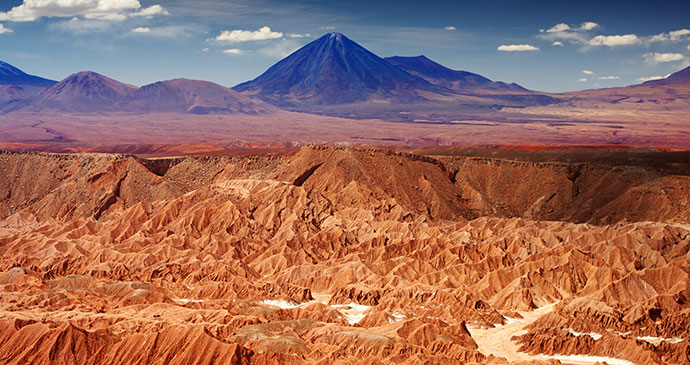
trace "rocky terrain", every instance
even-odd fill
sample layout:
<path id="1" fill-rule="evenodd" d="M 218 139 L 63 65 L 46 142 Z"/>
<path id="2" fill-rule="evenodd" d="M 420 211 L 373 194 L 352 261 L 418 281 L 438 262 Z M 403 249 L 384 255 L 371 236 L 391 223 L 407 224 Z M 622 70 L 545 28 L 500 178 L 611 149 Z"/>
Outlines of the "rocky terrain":
<path id="1" fill-rule="evenodd" d="M 685 152 L 600 150 L 596 153 L 483 151 L 402 153 L 387 150 L 326 147 L 307 147 L 293 151 L 255 155 L 170 157 L 146 159 L 131 155 L 0 152 L 0 364 L 101 364 L 146 363 L 175 364 L 246 363 L 531 363 L 690 364 L 690 163 Z"/>

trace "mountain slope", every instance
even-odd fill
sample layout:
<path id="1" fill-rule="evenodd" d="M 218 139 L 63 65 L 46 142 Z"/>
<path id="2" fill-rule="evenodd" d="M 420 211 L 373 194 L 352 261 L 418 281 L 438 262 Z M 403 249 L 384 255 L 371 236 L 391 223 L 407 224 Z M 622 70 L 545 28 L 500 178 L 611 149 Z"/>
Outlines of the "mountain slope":
<path id="1" fill-rule="evenodd" d="M 487 78 L 471 72 L 453 70 L 439 64 L 422 55 L 414 57 L 404 57 L 398 56 L 383 58 L 389 63 L 396 66 L 413 75 L 420 77 L 433 84 L 462 93 L 473 93 L 490 90 L 499 91 L 515 91 L 524 92 L 528 90 L 516 84 L 509 84 L 502 82 L 494 82 Z"/>
<path id="2" fill-rule="evenodd" d="M 74 74 L 41 92 L 38 97 L 30 102 L 28 109 L 39 111 L 90 112 L 117 110 L 117 104 L 123 101 L 128 94 L 136 90 L 135 86 L 125 84 L 94 72 L 86 71 Z"/>
<path id="3" fill-rule="evenodd" d="M 388 100 L 404 102 L 423 99 L 423 94 L 429 92 L 442 92 L 443 90 L 390 64 L 340 33 L 329 33 L 312 42 L 280 61 L 254 80 L 235 86 L 234 90 L 258 97 L 263 100 L 276 105 L 292 106 L 297 104 L 316 105 L 342 104 L 378 100 Z"/>
<path id="4" fill-rule="evenodd" d="M 46 87 L 54 85 L 56 81 L 50 80 L 27 74 L 15 67 L 0 60 L 0 110 L 10 108 L 14 105 L 22 103 L 22 101 L 33 97 Z"/>
<path id="5" fill-rule="evenodd" d="M 666 78 L 658 80 L 647 81 L 642 85 L 654 86 L 677 85 L 681 85 L 690 86 L 690 66 L 684 69 L 672 74 Z"/>
<path id="6" fill-rule="evenodd" d="M 51 80 L 32 75 L 27 74 L 15 67 L 0 60 L 0 85 L 20 85 L 44 87 L 51 86 L 58 82 Z"/>
<path id="7" fill-rule="evenodd" d="M 563 96 L 571 99 L 567 100 L 572 106 L 589 108 L 594 107 L 599 108 L 603 105 L 610 107 L 617 106 L 615 108 L 634 107 L 638 113 L 642 110 L 648 110 L 657 113 L 661 111 L 665 112 L 670 108 L 680 111 L 690 109 L 690 66 L 663 79 L 648 81 L 643 83 L 620 87 L 601 89 L 595 89 L 564 93 Z"/>
<path id="8" fill-rule="evenodd" d="M 155 83 L 143 86 L 128 95 L 125 101 L 121 103 L 122 110 L 129 111 L 154 112 L 181 112 L 198 114 L 221 113 L 234 113 L 257 114 L 275 111 L 275 108 L 262 102 L 253 100 L 241 95 L 233 90 L 211 82 L 185 79 L 175 79 Z"/>

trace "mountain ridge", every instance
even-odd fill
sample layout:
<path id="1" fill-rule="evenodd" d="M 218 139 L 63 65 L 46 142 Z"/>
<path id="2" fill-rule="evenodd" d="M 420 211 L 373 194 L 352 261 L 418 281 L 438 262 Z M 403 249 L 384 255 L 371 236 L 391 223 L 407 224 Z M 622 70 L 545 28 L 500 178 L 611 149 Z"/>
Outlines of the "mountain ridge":
<path id="1" fill-rule="evenodd" d="M 211 82 L 178 78 L 145 85 L 132 92 L 120 104 L 124 110 L 133 111 L 168 112 L 172 111 L 195 114 L 228 113 L 239 112 L 249 114 L 258 114 L 275 112 L 276 108 L 262 102 L 245 97 L 233 90 Z"/>
<path id="2" fill-rule="evenodd" d="M 529 90 L 515 83 L 510 84 L 503 82 L 495 82 L 481 75 L 466 71 L 453 70 L 435 62 L 423 55 L 410 57 L 398 56 L 387 57 L 383 59 L 388 62 L 403 69 L 409 73 L 424 79 L 430 83 L 450 89 L 458 92 L 462 92 L 482 90 L 498 90 L 528 92 Z"/>

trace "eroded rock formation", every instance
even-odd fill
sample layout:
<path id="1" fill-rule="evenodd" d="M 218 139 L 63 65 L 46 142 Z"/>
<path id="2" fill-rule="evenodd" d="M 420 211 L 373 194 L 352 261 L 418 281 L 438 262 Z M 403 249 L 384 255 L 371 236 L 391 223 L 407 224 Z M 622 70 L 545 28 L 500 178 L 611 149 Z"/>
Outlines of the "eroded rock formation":
<path id="1" fill-rule="evenodd" d="M 481 352 L 468 328 L 502 326 L 519 313 L 555 303 L 554 310 L 533 321 L 515 341 L 526 354 L 607 356 L 642 363 L 687 363 L 690 359 L 690 192 L 689 164 L 666 169 L 655 166 L 616 166 L 596 164 L 540 163 L 469 157 L 434 158 L 381 150 L 310 147 L 289 155 L 192 157 L 148 160 L 126 155 L 64 155 L 29 153 L 1 153 L 0 163 L 0 363 L 172 363 L 504 363 L 509 360 Z"/>

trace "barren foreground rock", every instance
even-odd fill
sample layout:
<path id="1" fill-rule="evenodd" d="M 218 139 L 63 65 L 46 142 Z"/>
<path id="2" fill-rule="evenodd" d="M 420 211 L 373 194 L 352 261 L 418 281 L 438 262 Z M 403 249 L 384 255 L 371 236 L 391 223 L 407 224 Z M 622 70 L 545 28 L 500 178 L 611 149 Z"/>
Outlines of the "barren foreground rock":
<path id="1" fill-rule="evenodd" d="M 144 160 L 127 155 L 0 153 L 0 363 L 111 364 L 134 363 L 179 364 L 248 363 L 505 363 L 509 361 L 641 363 L 690 363 L 690 163 L 684 155 L 660 154 L 648 157 L 581 162 L 535 161 L 474 156 L 425 156 L 380 150 L 309 147 L 292 154 L 253 156 L 208 156 Z"/>

